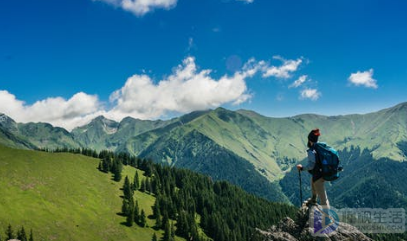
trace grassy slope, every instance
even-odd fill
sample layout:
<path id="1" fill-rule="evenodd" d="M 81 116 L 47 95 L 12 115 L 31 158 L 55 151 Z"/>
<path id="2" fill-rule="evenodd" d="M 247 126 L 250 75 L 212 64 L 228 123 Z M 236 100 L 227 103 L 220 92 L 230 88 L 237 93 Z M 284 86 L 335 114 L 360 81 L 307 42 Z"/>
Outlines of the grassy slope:
<path id="1" fill-rule="evenodd" d="M 82 146 L 75 141 L 70 133 L 64 129 L 59 127 L 53 127 L 52 125 L 45 123 L 31 123 L 21 124 L 21 123 L 17 125 L 18 127 L 18 132 L 17 134 L 27 139 L 38 148 L 48 148 L 52 150 L 61 147 L 74 148 L 78 148 Z"/>
<path id="2" fill-rule="evenodd" d="M 220 108 L 214 111 L 203 113 L 199 113 L 187 120 L 169 125 L 163 128 L 154 130 L 132 138 L 126 143 L 126 147 L 122 149 L 137 155 L 150 149 L 150 145 L 155 145 L 159 142 L 167 143 L 167 139 L 180 140 L 194 130 L 198 131 L 212 140 L 220 146 L 230 150 L 237 155 L 251 162 L 256 168 L 266 170 L 266 177 L 270 180 L 274 180 L 280 175 L 281 171 L 271 154 L 268 150 L 272 149 L 269 143 L 264 140 L 273 138 L 270 135 L 248 118 L 239 114 Z M 170 164 L 173 160 L 167 159 Z"/>
<path id="3" fill-rule="evenodd" d="M 6 130 L 4 130 L 0 128 L 0 144 L 3 145 L 15 148 L 24 149 L 34 149 L 35 147 L 33 144 L 27 141 L 22 138 L 18 137 Z"/>
<path id="4" fill-rule="evenodd" d="M 265 117 L 249 111 L 238 111 L 241 113 L 250 117 L 257 123 L 270 133 L 275 133 L 278 138 L 274 149 L 278 151 L 285 156 L 295 158 L 300 160 L 305 157 L 304 153 L 306 141 L 306 136 L 310 130 L 316 127 L 320 128 L 322 135 L 320 140 L 327 142 L 339 150 L 352 146 L 358 146 L 363 149 L 367 148 L 372 151 L 374 159 L 387 158 L 398 161 L 405 160 L 405 156 L 402 151 L 398 148 L 397 144 L 407 139 L 407 103 L 403 103 L 394 107 L 363 115 L 325 116 L 309 114 L 296 116 L 291 118 L 284 118 L 278 119 Z"/>
<path id="5" fill-rule="evenodd" d="M 152 234 L 156 231 L 151 228 L 142 228 L 134 226 L 130 228 L 119 223 L 125 222 L 125 218 L 117 215 L 120 211 L 122 202 L 120 198 L 123 181 L 119 183 L 112 181 L 110 175 L 99 172 L 96 168 L 99 160 L 78 155 L 63 153 L 54 154 L 34 151 L 17 150 L 0 146 L 0 227 L 5 227 L 10 223 L 14 227 L 24 226 L 28 229 L 33 228 L 36 240 L 151 240 Z M 148 216 L 152 213 L 151 207 L 155 201 L 154 197 L 137 191 L 135 197 Z M 132 179 L 136 169 L 126 167 L 123 173 Z M 155 220 L 148 220 L 149 227 L 153 226 Z"/>
<path id="6" fill-rule="evenodd" d="M 267 171 L 265 176 L 271 180 L 275 180 L 276 177 L 281 171 L 274 158 L 268 150 L 271 149 L 270 144 L 267 140 L 274 138 L 262 128 L 250 119 L 238 113 L 219 108 L 208 115 L 191 123 L 199 131 L 213 140 L 221 146 L 226 148 L 252 163 L 257 169 L 263 169 Z"/>
<path id="7" fill-rule="evenodd" d="M 353 145 L 372 150 L 373 156 L 377 159 L 385 157 L 395 160 L 405 160 L 405 154 L 399 149 L 397 144 L 401 141 L 407 139 L 407 123 L 405 114 L 407 110 L 407 104 L 400 105 L 374 113 L 363 115 L 334 116 L 330 117 L 310 114 L 297 116 L 289 118 L 271 118 L 262 116 L 254 112 L 244 110 L 235 112 L 229 111 L 222 108 L 194 116 L 189 121 L 148 132 L 130 139 L 123 150 L 127 150 L 136 155 L 148 149 L 150 145 L 156 145 L 156 141 L 165 143 L 168 138 L 181 139 L 191 131 L 196 130 L 211 139 L 219 145 L 241 157 L 253 164 L 259 172 L 272 181 L 278 180 L 285 175 L 284 167 L 279 164 L 286 158 L 290 159 L 289 166 L 306 157 L 306 140 L 309 130 L 319 126 L 322 133 L 320 140 L 327 142 L 338 150 L 342 150 Z M 170 163 L 172 159 L 167 159 Z"/>

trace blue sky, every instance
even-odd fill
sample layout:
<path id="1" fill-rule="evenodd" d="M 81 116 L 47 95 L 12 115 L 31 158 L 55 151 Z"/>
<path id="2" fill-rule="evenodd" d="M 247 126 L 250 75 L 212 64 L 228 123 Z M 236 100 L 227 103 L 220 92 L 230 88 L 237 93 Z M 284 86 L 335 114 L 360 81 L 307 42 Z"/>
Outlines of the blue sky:
<path id="1" fill-rule="evenodd" d="M 334 115 L 375 111 L 407 100 L 407 2 L 402 0 L 388 1 L 367 0 L 355 1 L 233 0 L 71 0 L 11 1 L 0 1 L 0 111 L 21 122 L 44 121 L 69 129 L 85 123 L 100 114 L 116 120 L 129 116 L 145 119 L 168 118 L 195 110 L 222 106 L 231 109 L 250 109 L 267 116 L 277 117 L 308 113 Z"/>

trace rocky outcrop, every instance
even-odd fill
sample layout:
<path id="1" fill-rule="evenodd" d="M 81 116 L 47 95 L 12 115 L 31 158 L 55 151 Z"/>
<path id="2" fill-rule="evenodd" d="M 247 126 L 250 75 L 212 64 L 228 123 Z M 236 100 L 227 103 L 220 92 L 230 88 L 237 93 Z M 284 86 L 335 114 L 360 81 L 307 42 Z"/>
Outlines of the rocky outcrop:
<path id="1" fill-rule="evenodd" d="M 317 215 L 310 219 L 310 215 L 314 215 L 319 212 L 314 212 L 304 204 L 298 211 L 296 221 L 288 217 L 285 218 L 276 225 L 267 230 L 263 230 L 257 229 L 257 233 L 255 235 L 253 240 L 270 241 L 308 241 L 312 240 L 331 241 L 374 241 L 365 235 L 356 228 L 348 224 L 340 222 L 337 222 L 325 229 L 323 233 L 318 236 L 314 234 L 315 227 L 320 226 L 321 217 Z M 320 210 L 323 210 L 321 206 L 314 206 Z M 312 225 L 309 221 L 315 222 Z"/>

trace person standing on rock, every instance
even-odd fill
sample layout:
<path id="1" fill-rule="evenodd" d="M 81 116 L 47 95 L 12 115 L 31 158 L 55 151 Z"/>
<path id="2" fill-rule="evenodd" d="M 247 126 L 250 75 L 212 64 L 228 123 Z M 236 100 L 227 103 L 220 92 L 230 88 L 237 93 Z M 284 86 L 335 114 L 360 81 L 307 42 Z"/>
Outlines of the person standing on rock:
<path id="1" fill-rule="evenodd" d="M 316 151 L 315 145 L 318 141 L 320 134 L 319 129 L 313 129 L 308 136 L 308 141 L 307 145 L 309 149 L 307 150 L 308 156 L 308 162 L 306 166 L 303 166 L 300 164 L 297 165 L 297 169 L 300 171 L 306 170 L 312 175 L 311 182 L 312 197 L 306 201 L 306 205 L 317 205 L 317 197 L 319 197 L 321 205 L 329 209 L 329 203 L 324 184 L 325 184 L 325 180 L 322 177 L 321 164 L 318 158 L 319 158 Z"/>

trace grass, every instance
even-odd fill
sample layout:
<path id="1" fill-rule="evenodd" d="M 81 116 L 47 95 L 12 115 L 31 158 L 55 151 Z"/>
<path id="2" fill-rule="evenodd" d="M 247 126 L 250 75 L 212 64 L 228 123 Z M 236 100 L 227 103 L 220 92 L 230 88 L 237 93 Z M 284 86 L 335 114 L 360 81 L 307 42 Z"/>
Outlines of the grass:
<path id="1" fill-rule="evenodd" d="M 162 231 L 153 230 L 154 220 L 147 220 L 149 227 L 143 228 L 136 226 L 128 227 L 120 223 L 125 222 L 125 218 L 116 214 L 121 211 L 122 199 L 121 200 L 123 180 L 119 183 L 113 181 L 110 175 L 97 171 L 98 159 L 67 153 L 50 153 L 22 150 L 18 150 L 0 146 L 0 230 L 4 230 L 10 223 L 14 229 L 20 228 L 22 224 L 26 230 L 33 229 L 35 240 L 133 240 L 146 241 L 151 239 L 154 232 L 161 238 Z M 153 213 L 151 207 L 154 203 L 156 197 L 136 191 L 135 197 L 139 202 L 140 208 L 144 209 L 147 216 Z M 123 176 L 128 175 L 132 180 L 136 169 L 129 167 L 124 167 Z"/>

